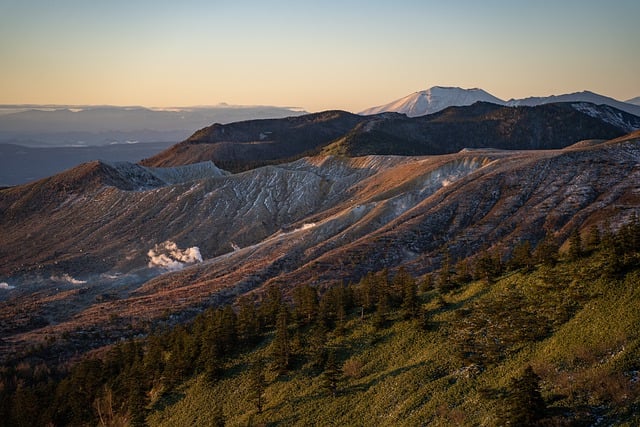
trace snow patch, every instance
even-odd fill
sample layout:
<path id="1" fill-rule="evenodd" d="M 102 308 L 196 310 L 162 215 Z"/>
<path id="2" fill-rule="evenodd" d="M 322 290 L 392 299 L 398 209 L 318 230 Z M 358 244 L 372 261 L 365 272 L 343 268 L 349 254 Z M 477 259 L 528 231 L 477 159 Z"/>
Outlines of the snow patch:
<path id="1" fill-rule="evenodd" d="M 15 286 L 12 286 L 5 282 L 1 282 L 0 285 L 0 290 L 10 290 L 15 289 Z"/>
<path id="2" fill-rule="evenodd" d="M 182 250 L 178 247 L 176 243 L 171 241 L 167 241 L 155 245 L 154 248 L 150 249 L 147 254 L 150 259 L 148 265 L 149 268 L 159 267 L 171 271 L 177 271 L 182 269 L 188 264 L 192 264 L 203 261 L 199 248 L 195 246 Z"/>

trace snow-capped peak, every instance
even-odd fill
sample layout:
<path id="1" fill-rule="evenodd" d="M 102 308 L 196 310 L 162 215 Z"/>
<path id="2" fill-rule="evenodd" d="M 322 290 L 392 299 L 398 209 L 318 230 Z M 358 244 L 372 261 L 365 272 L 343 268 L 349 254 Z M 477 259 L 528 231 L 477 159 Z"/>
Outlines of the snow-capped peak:
<path id="1" fill-rule="evenodd" d="M 510 106 L 534 106 L 544 104 L 559 102 L 583 103 L 585 102 L 597 105 L 607 105 L 634 115 L 640 116 L 640 106 L 628 102 L 624 102 L 589 91 L 582 91 L 573 93 L 543 97 L 530 97 L 522 99 L 511 99 L 506 104 Z"/>
<path id="2" fill-rule="evenodd" d="M 479 88 L 465 89 L 457 87 L 449 87 L 435 86 L 429 89 L 417 92 L 387 104 L 367 109 L 358 114 L 369 115 L 387 112 L 394 112 L 403 113 L 410 117 L 415 117 L 433 113 L 451 106 L 467 106 L 479 101 L 505 105 L 504 101 L 494 96 Z"/>
<path id="3" fill-rule="evenodd" d="M 403 113 L 410 117 L 416 117 L 437 112 L 451 106 L 467 106 L 479 101 L 514 107 L 519 106 L 535 106 L 544 104 L 560 102 L 581 103 L 585 102 L 597 105 L 607 105 L 640 117 L 640 97 L 631 99 L 624 102 L 589 91 L 585 91 L 559 95 L 554 95 L 543 97 L 531 97 L 520 99 L 512 99 L 506 102 L 478 88 L 466 89 L 455 87 L 447 87 L 435 86 L 429 89 L 417 92 L 387 104 L 367 109 L 358 114 L 369 115 L 387 112 L 394 112 Z"/>

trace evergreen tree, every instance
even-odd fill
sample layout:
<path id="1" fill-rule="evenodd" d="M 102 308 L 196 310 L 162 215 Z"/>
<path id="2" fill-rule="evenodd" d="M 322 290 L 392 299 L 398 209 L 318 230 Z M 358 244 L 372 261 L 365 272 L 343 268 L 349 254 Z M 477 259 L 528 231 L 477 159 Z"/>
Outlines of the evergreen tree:
<path id="1" fill-rule="evenodd" d="M 534 262 L 531 250 L 531 245 L 529 241 L 518 242 L 514 248 L 511 257 L 508 262 L 508 269 L 513 270 L 524 269 L 528 271 L 534 267 Z"/>
<path id="2" fill-rule="evenodd" d="M 453 286 L 451 278 L 452 275 L 451 258 L 448 248 L 443 251 L 442 262 L 440 270 L 435 285 L 437 289 L 441 291 L 445 291 L 449 290 Z"/>
<path id="3" fill-rule="evenodd" d="M 583 253 L 582 242 L 581 236 L 579 231 L 576 227 L 573 231 L 569 239 L 568 256 L 570 260 L 577 260 L 581 257 Z"/>
<path id="4" fill-rule="evenodd" d="M 309 324 L 314 320 L 318 313 L 319 305 L 317 292 L 315 288 L 307 284 L 295 288 L 293 294 L 293 302 L 295 309 L 295 315 L 297 320 L 303 324 Z"/>
<path id="5" fill-rule="evenodd" d="M 592 250 L 596 250 L 600 246 L 601 242 L 601 234 L 599 229 L 597 225 L 593 224 L 590 228 L 585 244 L 587 249 Z"/>
<path id="6" fill-rule="evenodd" d="M 534 255 L 537 262 L 545 265 L 552 266 L 556 264 L 558 259 L 558 246 L 552 236 L 547 235 L 538 245 L 535 250 Z"/>
<path id="7" fill-rule="evenodd" d="M 335 354 L 333 350 L 329 350 L 323 373 L 322 374 L 322 388 L 330 393 L 335 397 L 337 393 L 338 385 L 340 378 L 340 372 L 336 361 Z"/>
<path id="8" fill-rule="evenodd" d="M 212 415 L 211 413 L 210 425 L 213 427 L 223 427 L 227 424 L 224 416 L 223 407 L 221 402 L 217 401 L 214 405 Z"/>
<path id="9" fill-rule="evenodd" d="M 434 284 L 433 275 L 430 273 L 426 274 L 425 274 L 420 284 L 420 289 L 422 293 L 430 291 L 433 288 Z"/>
<path id="10" fill-rule="evenodd" d="M 147 396 L 145 388 L 145 382 L 144 371 L 142 370 L 140 365 L 134 365 L 128 374 L 126 380 L 128 391 L 127 402 L 132 426 L 142 426 L 146 425 L 146 414 Z"/>
<path id="11" fill-rule="evenodd" d="M 356 295 L 357 301 L 364 311 L 370 312 L 375 306 L 376 301 L 377 297 L 376 292 L 376 279 L 373 273 L 369 271 L 361 280 L 357 286 L 357 290 Z"/>
<path id="12" fill-rule="evenodd" d="M 39 414 L 38 401 L 37 397 L 32 388 L 22 384 L 19 384 L 13 395 L 11 406 L 12 423 L 7 425 L 30 427 L 37 423 Z M 7 420 L 2 420 L 1 422 L 5 422 Z"/>
<path id="13" fill-rule="evenodd" d="M 288 320 L 289 314 L 287 308 L 283 305 L 277 317 L 276 326 L 275 337 L 272 344 L 272 355 L 275 367 L 280 374 L 284 374 L 288 369 L 290 360 L 290 348 L 288 326 Z"/>
<path id="14" fill-rule="evenodd" d="M 261 362 L 256 362 L 251 367 L 249 373 L 249 391 L 247 395 L 250 400 L 254 403 L 258 413 L 262 413 L 265 402 L 264 394 L 267 386 L 266 380 L 264 374 L 264 364 Z"/>
<path id="15" fill-rule="evenodd" d="M 247 296 L 244 296 L 239 299 L 237 319 L 237 335 L 242 342 L 252 343 L 257 339 L 260 329 L 258 314 L 254 304 Z"/>
<path id="16" fill-rule="evenodd" d="M 402 312 L 405 319 L 412 319 L 417 316 L 419 307 L 417 295 L 417 286 L 414 278 L 410 275 L 405 278 L 402 284 L 402 295 L 403 295 L 401 307 Z"/>
<path id="17" fill-rule="evenodd" d="M 322 322 L 317 322 L 310 330 L 306 342 L 306 351 L 307 357 L 311 365 L 314 369 L 321 370 L 325 363 L 327 355 L 326 348 L 327 337 L 326 336 L 327 332 L 326 328 Z"/>
<path id="18" fill-rule="evenodd" d="M 484 280 L 488 283 L 493 283 L 503 272 L 504 268 L 499 251 L 494 250 L 486 250 L 481 252 L 479 256 L 474 261 L 474 273 L 476 278 Z"/>
<path id="19" fill-rule="evenodd" d="M 540 390 L 540 378 L 529 365 L 520 377 L 512 378 L 506 398 L 505 424 L 508 425 L 525 427 L 538 425 L 539 421 L 545 417 L 546 413 L 546 405 L 542 397 Z"/>
<path id="20" fill-rule="evenodd" d="M 283 305 L 283 300 L 281 290 L 277 286 L 272 284 L 267 289 L 265 298 L 260 307 L 260 314 L 262 326 L 267 327 L 271 327 L 275 325 L 276 319 Z"/>

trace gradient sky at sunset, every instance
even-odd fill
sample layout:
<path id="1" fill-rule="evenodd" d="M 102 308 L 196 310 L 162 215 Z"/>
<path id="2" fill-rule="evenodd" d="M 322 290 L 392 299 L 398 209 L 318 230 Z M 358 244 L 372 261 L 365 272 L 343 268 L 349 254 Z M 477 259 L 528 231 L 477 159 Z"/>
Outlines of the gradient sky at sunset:
<path id="1" fill-rule="evenodd" d="M 102 104 L 160 106 L 212 105 L 223 101 L 231 104 L 295 106 L 311 111 L 336 108 L 357 111 L 436 85 L 482 88 L 503 99 L 574 92 L 587 89 L 622 100 L 640 95 L 640 0 L 534 0 L 432 1 L 425 0 L 365 1 L 274 1 L 55 0 L 0 0 L 0 103 Z"/>

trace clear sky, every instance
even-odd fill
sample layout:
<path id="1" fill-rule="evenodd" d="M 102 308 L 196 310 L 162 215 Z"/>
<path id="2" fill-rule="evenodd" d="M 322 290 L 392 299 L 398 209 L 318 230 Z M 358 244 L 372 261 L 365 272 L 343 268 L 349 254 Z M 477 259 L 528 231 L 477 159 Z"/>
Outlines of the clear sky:
<path id="1" fill-rule="evenodd" d="M 311 111 L 338 108 L 356 112 L 437 85 L 481 88 L 503 99 L 556 94 L 588 90 L 623 100 L 640 95 L 640 0 L 439 0 L 353 0 L 267 0 L 261 1 L 239 0 L 0 0 L 0 103 L 110 104 L 117 105 L 172 106 L 227 104 L 296 106 Z"/>

